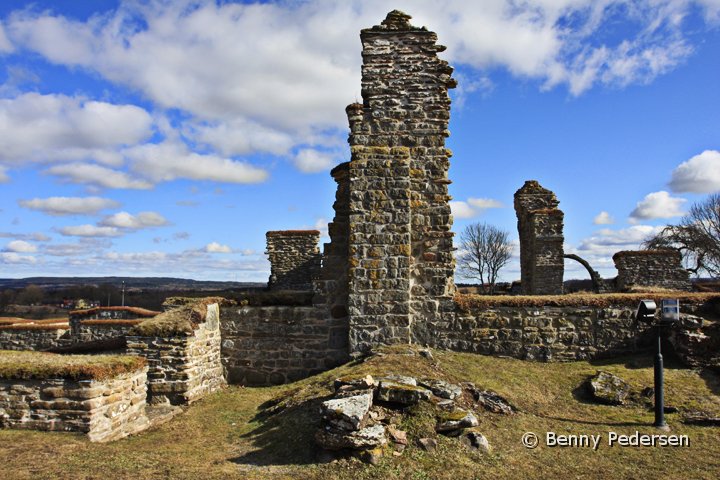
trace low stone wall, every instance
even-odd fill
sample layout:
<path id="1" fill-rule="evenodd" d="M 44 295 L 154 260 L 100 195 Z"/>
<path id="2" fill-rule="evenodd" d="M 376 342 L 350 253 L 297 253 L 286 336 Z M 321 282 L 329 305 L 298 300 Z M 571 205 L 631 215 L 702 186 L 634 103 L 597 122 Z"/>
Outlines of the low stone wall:
<path id="1" fill-rule="evenodd" d="M 19 326 L 12 326 L 0 327 L 0 350 L 15 350 L 19 351 L 28 350 L 34 350 L 39 351 L 68 345 L 71 341 L 68 334 L 69 328 L 60 328 L 46 327 L 37 325 Z"/>
<path id="2" fill-rule="evenodd" d="M 91 441 L 107 441 L 114 440 L 145 429 L 150 423 L 145 415 L 147 366 L 138 371 L 122 374 L 106 380 L 71 380 L 62 378 L 42 379 L 0 379 L 0 427 L 6 428 L 60 431 L 73 431 L 86 433 Z"/>
<path id="3" fill-rule="evenodd" d="M 625 305 L 593 306 L 486 306 L 461 309 L 424 329 L 417 328 L 416 341 L 437 348 L 516 358 L 529 360 L 552 361 L 586 360 L 633 352 L 653 344 L 649 327 L 635 322 L 635 306 Z M 687 318 L 714 317 L 717 313 L 718 302 L 711 301 L 704 303 L 681 303 L 683 324 L 687 323 Z"/>
<path id="4" fill-rule="evenodd" d="M 229 382 L 247 385 L 260 385 L 279 384 L 297 380 L 338 366 L 348 360 L 348 327 L 344 317 L 335 321 L 330 313 L 329 318 L 325 318 L 322 309 L 304 306 L 287 306 L 265 307 L 238 306 L 223 308 L 221 312 L 222 348 L 222 358 Z"/>
<path id="5" fill-rule="evenodd" d="M 225 385 L 220 353 L 219 305 L 217 303 L 207 305 L 207 312 L 203 322 L 198 324 L 190 335 L 144 336 L 130 335 L 126 337 L 128 354 L 144 356 L 147 360 L 149 368 L 148 377 L 148 402 L 152 404 L 169 403 L 173 405 L 188 404 L 195 401 Z"/>
<path id="6" fill-rule="evenodd" d="M 142 320 L 84 320 L 74 324 L 71 335 L 74 342 L 86 342 L 126 336 L 134 326 L 142 322 Z"/>

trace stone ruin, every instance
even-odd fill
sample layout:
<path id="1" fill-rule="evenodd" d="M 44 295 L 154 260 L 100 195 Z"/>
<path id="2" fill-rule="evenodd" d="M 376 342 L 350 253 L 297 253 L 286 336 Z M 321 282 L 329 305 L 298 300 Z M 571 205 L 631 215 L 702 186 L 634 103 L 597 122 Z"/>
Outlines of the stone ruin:
<path id="1" fill-rule="evenodd" d="M 563 293 L 564 259 L 563 212 L 558 209 L 559 202 L 553 192 L 544 188 L 536 181 L 530 179 L 514 195 L 514 205 L 518 219 L 517 223 L 520 243 L 521 284 L 522 293 L 526 295 L 557 295 Z"/>
<path id="2" fill-rule="evenodd" d="M 271 272 L 267 287 L 272 290 L 312 290 L 313 281 L 318 275 L 320 267 L 320 253 L 317 245 L 319 241 L 320 232 L 316 230 L 291 230 L 287 231 L 270 231 L 266 233 L 267 245 L 267 252 L 271 265 Z"/>
<path id="3" fill-rule="evenodd" d="M 593 291 L 597 293 L 624 292 L 638 287 L 657 288 L 682 291 L 691 290 L 688 271 L 682 267 L 680 252 L 673 250 L 647 250 L 618 252 L 613 257 L 618 274 L 617 278 L 611 280 L 603 279 L 590 265 L 587 261 L 575 254 L 565 254 L 563 247 L 564 213 L 558 209 L 559 202 L 553 192 L 543 187 L 535 180 L 529 180 L 514 194 L 514 200 L 520 244 L 521 282 L 521 293 L 525 295 L 559 295 L 563 293 L 564 259 L 570 259 L 578 262 L 589 272 Z"/>
<path id="4" fill-rule="evenodd" d="M 294 381 L 337 366 L 382 344 L 417 344 L 438 348 L 543 361 L 588 359 L 633 351 L 644 332 L 634 321 L 635 304 L 599 304 L 591 307 L 569 303 L 550 308 L 476 303 L 462 296 L 455 298 L 452 220 L 448 190 L 449 150 L 445 148 L 450 111 L 449 89 L 456 86 L 451 67 L 437 55 L 444 50 L 434 33 L 411 25 L 407 14 L 393 10 L 380 25 L 362 30 L 362 102 L 347 106 L 351 160 L 335 167 L 330 174 L 337 184 L 333 220 L 328 226 L 330 240 L 319 254 L 319 231 L 274 231 L 267 234 L 267 252 L 271 261 L 270 298 L 283 298 L 283 302 L 268 303 L 259 298 L 216 299 L 202 308 L 202 316 L 190 308 L 191 328 L 176 332 L 145 330 L 136 325 L 122 337 L 127 352 L 148 359 L 147 403 L 183 404 L 191 402 L 229 382 L 250 385 L 267 385 Z M 563 270 L 563 217 L 556 195 L 531 180 L 514 194 L 520 235 L 523 293 L 562 294 Z M 641 263 L 654 282 L 686 289 L 687 276 L 678 271 L 680 260 L 666 252 L 661 255 L 616 254 L 620 287 L 640 284 Z M 63 332 L 52 326 L 34 326 L 32 336 L 18 326 L 0 327 L 0 349 L 4 343 L 28 350 L 55 346 Z M 87 337 L 106 341 L 101 319 L 84 319 Z M 697 316 L 718 308 L 711 301 L 689 298 L 687 308 Z M 158 326 L 179 315 L 173 310 L 157 317 Z M 285 298 L 278 290 L 300 290 Z M 118 328 L 134 320 L 113 320 Z"/>
<path id="5" fill-rule="evenodd" d="M 616 281 L 616 288 L 620 291 L 626 291 L 639 287 L 655 288 L 659 287 L 672 290 L 685 291 L 691 290 L 691 284 L 689 280 L 689 272 L 682 265 L 682 257 L 680 252 L 676 250 L 646 250 L 642 251 L 621 251 L 614 254 L 613 258 L 618 274 Z"/>

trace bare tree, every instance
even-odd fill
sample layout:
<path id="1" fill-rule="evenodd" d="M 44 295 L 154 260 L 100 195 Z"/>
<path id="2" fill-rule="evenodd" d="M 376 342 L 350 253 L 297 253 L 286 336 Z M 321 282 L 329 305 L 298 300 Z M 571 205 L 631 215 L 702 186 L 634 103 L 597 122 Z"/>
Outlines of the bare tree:
<path id="1" fill-rule="evenodd" d="M 689 271 L 698 274 L 703 271 L 715 278 L 720 277 L 720 194 L 713 194 L 701 202 L 693 204 L 689 211 L 680 221 L 679 225 L 668 225 L 658 234 L 649 238 L 644 242 L 643 246 L 648 249 L 667 248 L 678 249 L 682 254 Z"/>
<path id="2" fill-rule="evenodd" d="M 462 254 L 458 257 L 458 268 L 467 278 L 478 278 L 485 293 L 493 293 L 498 274 L 502 267 L 506 265 L 511 256 L 512 248 L 509 239 L 509 233 L 494 226 L 483 223 L 475 223 L 467 226 L 460 236 Z"/>

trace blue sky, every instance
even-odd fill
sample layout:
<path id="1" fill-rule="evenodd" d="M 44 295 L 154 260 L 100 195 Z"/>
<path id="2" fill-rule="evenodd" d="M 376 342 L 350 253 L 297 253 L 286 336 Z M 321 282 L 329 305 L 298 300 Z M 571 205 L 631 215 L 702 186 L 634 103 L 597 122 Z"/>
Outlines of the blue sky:
<path id="1" fill-rule="evenodd" d="M 324 228 L 333 215 L 334 183 L 328 174 L 333 165 L 349 159 L 344 106 L 360 99 L 360 29 L 378 24 L 392 7 L 413 15 L 413 23 L 436 31 L 457 79 L 448 144 L 454 153 L 450 171 L 456 233 L 472 222 L 485 221 L 504 228 L 517 238 L 512 196 L 525 180 L 535 179 L 556 193 L 565 216 L 566 251 L 580 254 L 607 278 L 615 275 L 611 257 L 615 251 L 636 248 L 646 235 L 679 218 L 691 204 L 720 189 L 720 0 L 643 0 L 429 1 L 290 1 L 254 3 L 202 1 L 2 1 L 0 10 L 0 277 L 128 275 L 265 282 L 270 268 L 263 254 L 267 229 Z M 501 275 L 506 281 L 520 278 L 516 257 Z M 568 262 L 566 278 L 588 277 L 578 266 Z"/>

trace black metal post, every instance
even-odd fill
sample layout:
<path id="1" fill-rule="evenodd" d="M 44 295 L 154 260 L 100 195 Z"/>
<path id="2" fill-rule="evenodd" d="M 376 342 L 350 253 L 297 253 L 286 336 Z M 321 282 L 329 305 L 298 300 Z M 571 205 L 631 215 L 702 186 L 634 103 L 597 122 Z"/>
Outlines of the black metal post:
<path id="1" fill-rule="evenodd" d="M 654 367 L 655 412 L 655 420 L 654 427 L 667 428 L 667 425 L 664 418 L 664 386 L 663 363 L 663 359 L 661 351 L 661 327 L 656 325 L 657 339 L 657 346 Z"/>

